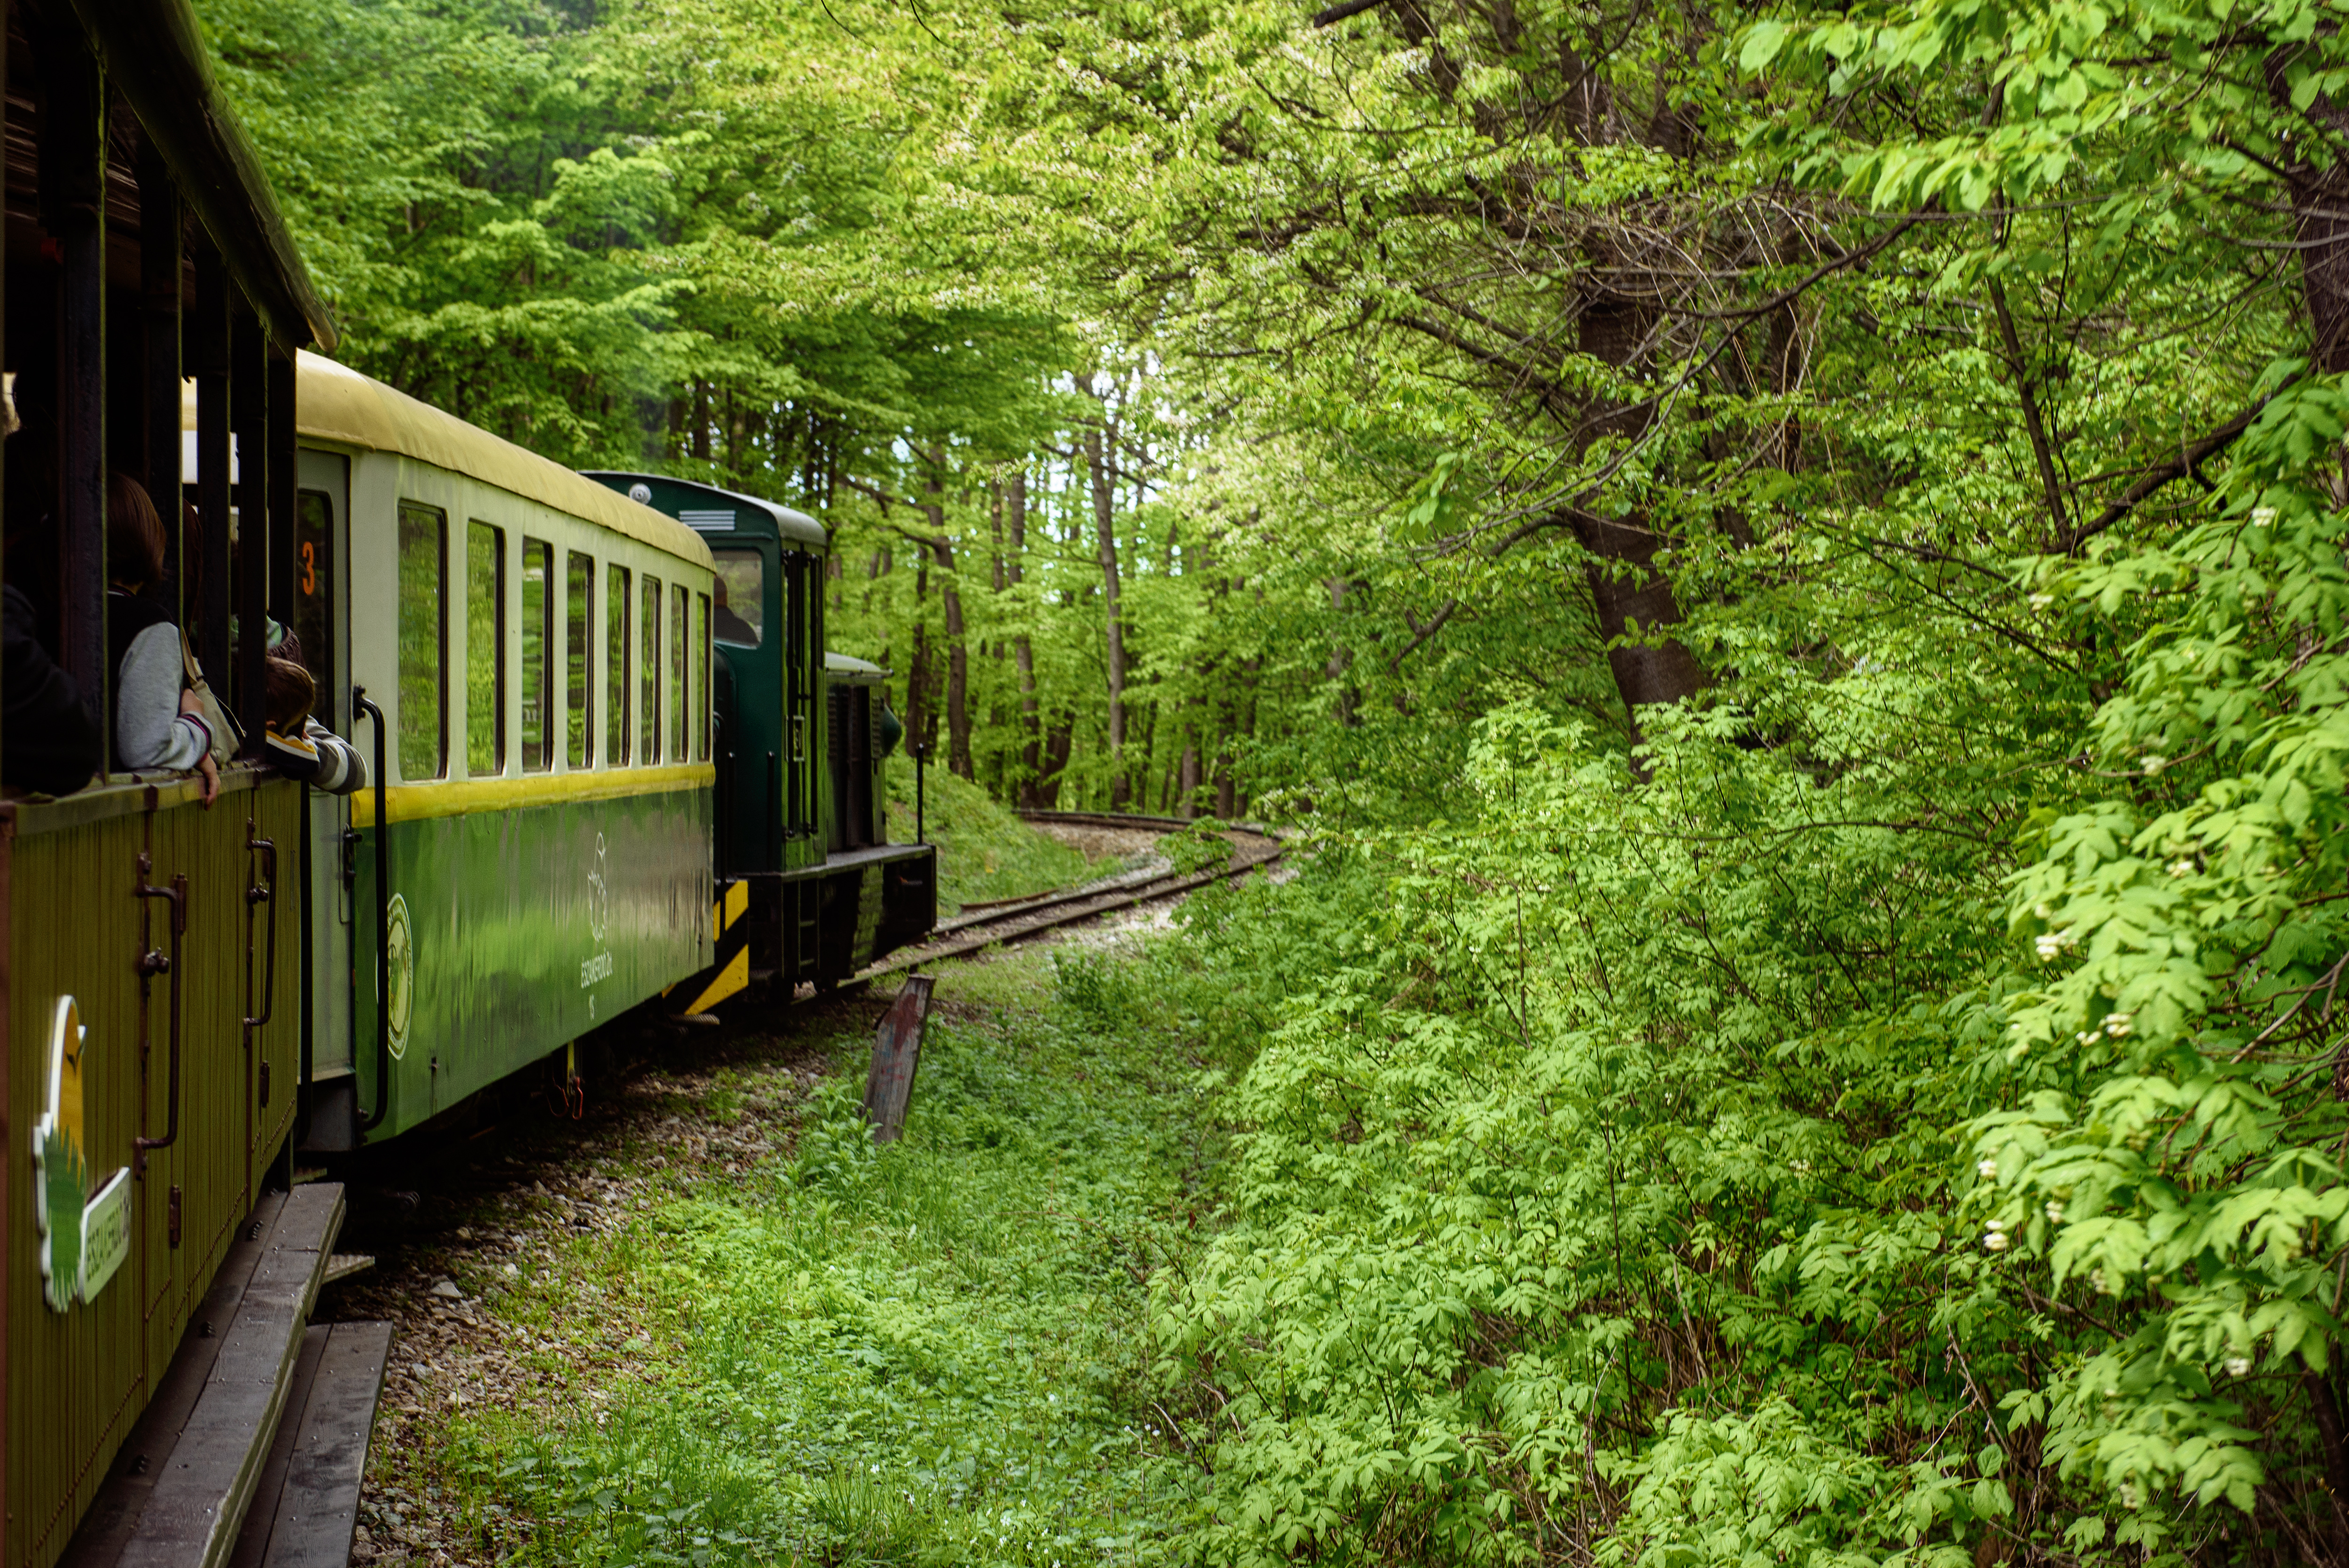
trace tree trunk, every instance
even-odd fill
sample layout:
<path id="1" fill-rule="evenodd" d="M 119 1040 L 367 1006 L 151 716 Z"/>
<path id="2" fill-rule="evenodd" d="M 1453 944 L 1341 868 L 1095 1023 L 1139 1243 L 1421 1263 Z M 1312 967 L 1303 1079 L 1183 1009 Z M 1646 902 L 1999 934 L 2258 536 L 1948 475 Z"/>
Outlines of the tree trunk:
<path id="1" fill-rule="evenodd" d="M 1085 440 L 1097 536 L 1097 557 L 1103 581 L 1108 735 L 1112 780 L 1112 810 L 1124 810 L 1131 800 L 1131 788 L 1125 767 L 1124 748 L 1126 727 L 1123 696 L 1126 673 L 1123 632 L 1121 620 L 1121 588 L 1113 513 L 1113 479 L 1108 464 L 1105 434 L 1109 425 L 1105 403 L 1103 421 L 1088 428 Z"/>
<path id="2" fill-rule="evenodd" d="M 1197 795 L 1201 786 L 1201 757 L 1195 729 L 1187 733 L 1180 758 L 1177 814 L 1187 820 L 1197 815 Z"/>
<path id="3" fill-rule="evenodd" d="M 1061 783 L 1072 752 L 1073 716 L 1064 711 L 1056 717 L 1044 744 L 1041 773 L 1035 786 L 1036 810 L 1055 810 L 1059 808 Z"/>
<path id="4" fill-rule="evenodd" d="M 1337 688 L 1333 708 L 1334 716 L 1341 726 L 1351 728 L 1361 723 L 1356 712 L 1357 692 L 1351 685 L 1340 685 L 1352 662 L 1353 655 L 1350 647 L 1341 642 L 1335 644 L 1325 666 L 1325 678 Z M 1333 623 L 1341 625 L 1349 586 L 1344 580 L 1333 578 L 1326 583 Z"/>
<path id="5" fill-rule="evenodd" d="M 1031 641 L 1024 632 L 1012 640 L 1019 679 L 1021 746 L 1020 806 L 1029 809 L 1040 809 L 1040 718 Z M 1005 569 L 1009 583 L 1016 586 L 1023 583 L 1027 505 L 1026 474 L 1023 467 L 1010 476 L 1005 490 L 1010 548 Z"/>
<path id="6" fill-rule="evenodd" d="M 928 469 L 921 509 L 930 525 L 929 549 L 939 570 L 947 665 L 945 714 L 948 738 L 947 768 L 966 779 L 975 778 L 968 699 L 968 668 L 963 610 L 957 583 L 952 542 L 947 531 L 943 499 L 944 453 L 935 447 L 926 454 Z"/>
<path id="7" fill-rule="evenodd" d="M 1639 516 L 1609 520 L 1578 510 L 1570 519 L 1573 532 L 1591 558 L 1584 567 L 1600 634 L 1611 645 L 1637 624 L 1640 644 L 1608 648 L 1609 665 L 1626 710 L 1630 740 L 1635 747 L 1643 739 L 1637 711 L 1643 706 L 1676 701 L 1694 694 L 1707 683 L 1704 670 L 1681 643 L 1654 637 L 1654 628 L 1675 625 L 1683 618 L 1669 582 L 1652 563 L 1664 541 Z M 1651 308 L 1637 301 L 1604 296 L 1585 302 L 1578 324 L 1578 348 L 1617 370 L 1628 366 L 1640 352 L 1655 319 Z M 1651 418 L 1647 407 L 1599 402 L 1586 411 L 1577 444 L 1585 451 L 1606 437 L 1638 438 Z"/>

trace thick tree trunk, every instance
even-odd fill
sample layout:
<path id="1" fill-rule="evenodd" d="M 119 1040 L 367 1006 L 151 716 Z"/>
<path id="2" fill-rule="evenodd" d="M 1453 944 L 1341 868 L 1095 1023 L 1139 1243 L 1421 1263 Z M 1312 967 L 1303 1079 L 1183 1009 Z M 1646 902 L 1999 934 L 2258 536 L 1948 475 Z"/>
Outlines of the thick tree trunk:
<path id="1" fill-rule="evenodd" d="M 1693 656 L 1676 640 L 1655 637 L 1655 629 L 1675 625 L 1683 618 L 1669 582 L 1653 563 L 1663 541 L 1640 515 L 1613 520 L 1578 511 L 1570 519 L 1573 531 L 1590 558 L 1584 568 L 1600 633 L 1611 645 L 1637 626 L 1637 644 L 1609 648 L 1608 657 L 1635 747 L 1643 738 L 1638 714 L 1641 707 L 1682 700 L 1704 687 L 1707 676 Z M 1602 297 L 1586 302 L 1578 324 L 1578 348 L 1617 370 L 1625 368 L 1640 352 L 1655 319 L 1651 309 L 1639 301 Z M 1586 411 L 1577 443 L 1585 450 L 1609 436 L 1636 439 L 1652 418 L 1649 407 L 1601 402 Z"/>
<path id="2" fill-rule="evenodd" d="M 1072 753 L 1073 735 L 1073 716 L 1064 712 L 1057 717 L 1044 742 L 1041 772 L 1035 787 L 1036 810 L 1055 810 L 1059 806 L 1061 779 Z"/>
<path id="3" fill-rule="evenodd" d="M 1113 511 L 1113 479 L 1109 467 L 1106 434 L 1109 427 L 1105 405 L 1103 421 L 1087 429 L 1084 446 L 1089 469 L 1097 538 L 1097 558 L 1103 582 L 1108 736 L 1112 779 L 1112 809 L 1123 810 L 1131 800 L 1131 787 L 1125 758 L 1126 719 L 1123 697 L 1126 674 L 1123 630 L 1121 618 L 1121 587 Z"/>

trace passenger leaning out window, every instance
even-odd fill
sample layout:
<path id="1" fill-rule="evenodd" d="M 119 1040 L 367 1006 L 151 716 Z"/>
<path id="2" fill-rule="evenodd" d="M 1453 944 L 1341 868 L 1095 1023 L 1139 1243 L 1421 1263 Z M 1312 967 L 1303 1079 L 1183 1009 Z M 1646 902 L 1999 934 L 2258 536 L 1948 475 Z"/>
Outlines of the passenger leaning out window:
<path id="1" fill-rule="evenodd" d="M 202 801 L 208 808 L 220 792 L 219 770 L 212 756 L 213 735 L 202 717 L 200 698 L 186 686 L 186 661 L 181 635 L 169 611 L 150 595 L 164 575 L 164 531 L 149 496 L 136 481 L 118 472 L 109 481 L 108 505 L 108 628 L 110 660 L 115 672 L 114 734 L 118 766 L 133 770 L 194 770 L 203 779 Z"/>

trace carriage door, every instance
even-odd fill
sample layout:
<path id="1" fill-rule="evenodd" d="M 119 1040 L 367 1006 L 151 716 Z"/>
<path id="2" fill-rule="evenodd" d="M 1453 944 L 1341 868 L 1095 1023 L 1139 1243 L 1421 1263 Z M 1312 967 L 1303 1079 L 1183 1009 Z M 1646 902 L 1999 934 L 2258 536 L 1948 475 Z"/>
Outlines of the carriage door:
<path id="1" fill-rule="evenodd" d="M 334 1124 L 352 1107 L 348 1081 L 352 1073 L 352 885 L 347 874 L 349 798 L 308 789 L 305 792 L 304 874 L 312 918 L 304 921 L 304 1081 L 333 1088 L 312 1096 L 311 1143 L 338 1148 L 348 1130 Z M 340 737 L 352 738 L 348 616 L 348 461 L 342 456 L 304 449 L 299 455 L 295 574 L 295 633 L 319 692 L 313 717 Z"/>
<path id="2" fill-rule="evenodd" d="M 790 550 L 781 555 L 786 601 L 786 632 L 783 649 L 790 729 L 791 782 L 788 830 L 792 835 L 812 838 L 821 831 L 816 811 L 815 770 L 823 746 L 816 717 L 816 700 L 821 683 L 821 654 L 810 657 L 810 557 L 803 552 Z"/>

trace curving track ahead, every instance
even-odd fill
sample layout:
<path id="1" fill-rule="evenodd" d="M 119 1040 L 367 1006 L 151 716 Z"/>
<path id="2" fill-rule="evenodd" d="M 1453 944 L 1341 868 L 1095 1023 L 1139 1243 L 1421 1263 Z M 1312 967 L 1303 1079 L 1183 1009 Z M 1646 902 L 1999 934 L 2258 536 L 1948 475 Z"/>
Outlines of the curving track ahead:
<path id="1" fill-rule="evenodd" d="M 1180 895 L 1218 880 L 1237 880 L 1278 860 L 1285 848 L 1277 835 L 1258 828 L 1234 827 L 1226 831 L 1234 847 L 1227 865 L 1192 872 L 1140 873 L 1111 883 L 967 909 L 964 914 L 941 923 L 929 943 L 898 952 L 858 973 L 856 980 L 868 980 L 929 963 L 1026 939 L 1103 914 Z M 1191 825 L 1184 820 L 1121 813 L 1021 811 L 1022 819 L 1037 824 L 1136 829 L 1170 834 Z"/>

